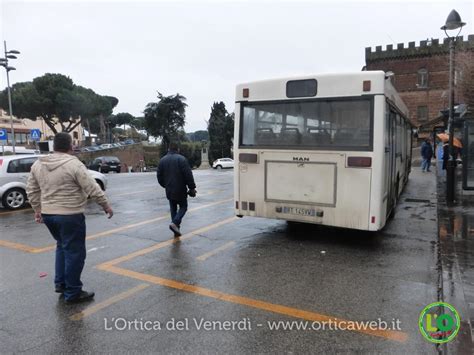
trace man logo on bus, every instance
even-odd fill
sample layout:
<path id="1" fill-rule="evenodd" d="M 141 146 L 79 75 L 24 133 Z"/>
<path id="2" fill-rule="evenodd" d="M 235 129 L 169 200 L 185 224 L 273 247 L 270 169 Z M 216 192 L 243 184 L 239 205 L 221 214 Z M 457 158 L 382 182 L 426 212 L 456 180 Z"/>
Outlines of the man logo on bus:
<path id="1" fill-rule="evenodd" d="M 293 157 L 293 161 L 308 162 L 309 162 L 309 158 L 307 157 Z"/>
<path id="2" fill-rule="evenodd" d="M 447 343 L 455 338 L 460 328 L 460 318 L 458 313 L 452 305 L 444 302 L 437 302 L 427 305 L 420 314 L 419 321 L 419 328 L 422 335 L 429 341 L 435 343 Z"/>

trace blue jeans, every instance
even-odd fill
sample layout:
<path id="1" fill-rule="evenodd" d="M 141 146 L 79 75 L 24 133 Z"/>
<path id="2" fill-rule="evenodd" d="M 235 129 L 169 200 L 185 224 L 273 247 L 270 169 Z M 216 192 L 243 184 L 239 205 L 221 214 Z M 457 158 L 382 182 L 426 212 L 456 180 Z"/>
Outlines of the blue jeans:
<path id="1" fill-rule="evenodd" d="M 83 269 L 86 256 L 85 240 L 86 234 L 85 216 L 83 214 L 65 215 L 52 215 L 42 214 L 43 220 L 52 235 L 57 242 L 55 265 L 55 277 L 54 281 L 57 286 L 63 286 L 65 289 L 64 296 L 67 301 L 78 296 L 82 289 L 81 274 Z"/>
<path id="2" fill-rule="evenodd" d="M 169 200 L 172 223 L 179 227 L 186 212 L 188 206 L 187 199 L 183 199 L 185 200 L 177 201 L 173 200 Z M 179 205 L 179 209 L 178 211 L 178 207 Z"/>
<path id="3" fill-rule="evenodd" d="M 422 161 L 421 167 L 422 171 L 429 171 L 431 164 L 431 159 L 427 159 L 423 158 Z"/>

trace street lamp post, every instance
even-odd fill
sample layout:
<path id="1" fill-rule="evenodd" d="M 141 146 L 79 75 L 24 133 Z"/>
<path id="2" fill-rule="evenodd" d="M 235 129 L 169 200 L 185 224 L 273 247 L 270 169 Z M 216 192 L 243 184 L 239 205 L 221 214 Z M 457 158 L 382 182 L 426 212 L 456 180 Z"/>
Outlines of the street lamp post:
<path id="1" fill-rule="evenodd" d="M 455 199 L 455 172 L 456 160 L 453 143 L 454 137 L 454 62 L 455 40 L 460 33 L 465 23 L 461 21 L 460 15 L 458 14 L 456 10 L 452 10 L 448 16 L 445 25 L 441 27 L 441 28 L 449 39 L 449 50 L 450 54 L 449 63 L 449 114 L 448 127 L 449 139 L 448 143 L 449 151 L 449 158 L 446 165 L 447 176 L 446 197 L 447 204 L 453 204 Z M 449 36 L 447 30 L 455 30 L 460 29 L 456 36 Z"/>
<path id="2" fill-rule="evenodd" d="M 7 81 L 7 89 L 8 95 L 9 111 L 11 128 L 12 142 L 12 146 L 13 154 L 16 154 L 15 147 L 15 136 L 13 120 L 12 106 L 11 97 L 11 91 L 9 77 L 9 72 L 17 69 L 8 65 L 8 59 L 17 59 L 16 54 L 20 54 L 20 52 L 16 50 L 12 50 L 8 51 L 7 48 L 6 41 L 4 41 L 4 49 L 5 57 L 0 59 L 0 66 L 4 67 L 6 71 Z"/>

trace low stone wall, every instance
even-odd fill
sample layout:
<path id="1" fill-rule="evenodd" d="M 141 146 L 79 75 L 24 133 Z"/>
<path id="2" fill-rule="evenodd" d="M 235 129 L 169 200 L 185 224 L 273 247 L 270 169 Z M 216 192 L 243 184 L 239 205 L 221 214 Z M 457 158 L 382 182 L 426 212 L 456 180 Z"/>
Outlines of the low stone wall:
<path id="1" fill-rule="evenodd" d="M 105 156 L 113 156 L 118 157 L 122 164 L 121 172 L 128 172 L 130 166 L 134 171 L 144 171 L 145 165 L 144 150 L 142 144 L 134 144 L 116 148 L 104 149 L 99 151 L 89 152 L 82 152 L 77 154 L 77 157 L 87 165 L 92 162 L 95 158 Z"/>

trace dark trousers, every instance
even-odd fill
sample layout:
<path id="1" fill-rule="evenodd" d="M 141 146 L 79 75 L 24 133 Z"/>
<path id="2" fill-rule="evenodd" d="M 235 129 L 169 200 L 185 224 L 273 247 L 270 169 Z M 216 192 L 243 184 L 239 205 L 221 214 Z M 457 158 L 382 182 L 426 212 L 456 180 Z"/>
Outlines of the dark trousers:
<path id="1" fill-rule="evenodd" d="M 169 200 L 170 208 L 172 223 L 179 227 L 186 212 L 188 207 L 187 199 L 186 199 L 178 201 L 174 200 Z M 178 207 L 179 205 L 179 209 L 178 211 Z"/>
<path id="2" fill-rule="evenodd" d="M 64 297 L 67 300 L 73 299 L 79 295 L 82 289 L 81 274 L 84 266 L 86 255 L 85 241 L 86 233 L 85 217 L 83 214 L 65 215 L 52 215 L 42 214 L 43 220 L 52 235 L 57 242 L 55 265 L 55 277 L 54 281 L 56 285 L 61 285 L 65 287 Z"/>

